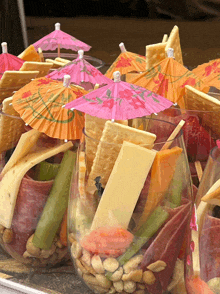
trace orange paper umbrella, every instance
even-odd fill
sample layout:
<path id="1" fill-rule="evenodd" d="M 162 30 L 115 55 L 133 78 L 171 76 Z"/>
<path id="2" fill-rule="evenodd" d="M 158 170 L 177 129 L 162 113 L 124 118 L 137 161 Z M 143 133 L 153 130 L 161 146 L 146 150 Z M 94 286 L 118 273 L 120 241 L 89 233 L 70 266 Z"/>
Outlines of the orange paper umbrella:
<path id="1" fill-rule="evenodd" d="M 214 59 L 216 60 L 211 60 L 210 62 L 199 65 L 199 66 L 192 70 L 193 73 L 204 81 L 207 85 L 216 87 L 216 88 L 220 89 L 220 59 Z"/>
<path id="2" fill-rule="evenodd" d="M 84 126 L 84 116 L 81 112 L 77 111 L 72 112 L 62 107 L 65 104 L 76 99 L 81 96 L 88 93 L 87 91 L 78 87 L 69 85 L 70 80 L 70 76 L 66 75 L 63 82 L 53 80 L 45 77 L 36 79 L 31 82 L 19 90 L 14 94 L 12 103 L 14 108 L 20 115 L 26 124 L 39 131 L 44 133 L 50 137 L 54 138 L 70 140 L 80 139 L 82 134 L 82 130 Z"/>
<path id="3" fill-rule="evenodd" d="M 111 79 L 113 78 L 113 74 L 115 71 L 119 71 L 122 75 L 131 72 L 141 72 L 146 70 L 146 58 L 143 56 L 133 53 L 126 51 L 124 44 L 125 43 L 120 43 L 119 46 L 121 50 L 121 54 L 118 57 L 113 63 L 110 67 L 105 74 L 105 76 Z"/>
<path id="4" fill-rule="evenodd" d="M 192 72 L 190 71 L 181 64 L 174 60 L 172 53 L 170 56 L 164 59 L 160 62 L 146 71 L 138 75 L 129 82 L 131 83 L 143 87 L 156 93 L 166 98 L 174 103 L 177 103 L 181 108 L 185 107 L 184 101 L 185 87 L 187 85 L 193 86 L 195 88 L 206 93 L 207 93 L 210 87 L 206 84 Z"/>

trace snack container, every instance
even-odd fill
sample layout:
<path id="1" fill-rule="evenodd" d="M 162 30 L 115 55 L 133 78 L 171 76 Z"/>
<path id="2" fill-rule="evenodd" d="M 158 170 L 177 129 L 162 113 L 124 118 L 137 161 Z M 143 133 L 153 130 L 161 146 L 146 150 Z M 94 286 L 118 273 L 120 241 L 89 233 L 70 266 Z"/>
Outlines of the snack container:
<path id="1" fill-rule="evenodd" d="M 219 243 L 219 238 L 220 216 L 219 212 L 220 204 L 219 200 L 220 190 L 220 149 L 216 146 L 211 151 L 209 157 L 198 191 L 196 199 L 197 209 L 197 221 L 198 231 L 193 231 L 194 237 L 194 251 L 191 256 L 192 266 L 188 267 L 188 271 L 186 271 L 187 279 L 187 286 L 192 293 L 192 288 L 196 287 L 203 287 L 207 292 L 205 293 L 219 293 L 220 273 L 219 262 L 220 258 Z"/>
<path id="2" fill-rule="evenodd" d="M 141 130 L 130 126 L 123 126 L 119 123 L 106 121 L 100 140 L 96 140 L 88 135 L 89 131 L 85 130 L 85 137 L 79 145 L 77 155 L 77 161 L 72 179 L 68 211 L 68 239 L 70 252 L 75 268 L 85 285 L 96 293 L 135 293 L 139 294 L 150 293 L 177 293 L 176 288 L 181 283 L 185 290 L 184 268 L 186 261 L 186 248 L 190 246 L 190 223 L 193 206 L 192 185 L 182 131 L 172 140 L 167 140 L 177 125 L 160 120 L 144 118 Z M 95 156 L 91 165 L 90 159 L 93 152 Z M 162 130 L 169 128 L 169 135 Z"/>
<path id="3" fill-rule="evenodd" d="M 0 208 L 1 212 L 0 229 L 0 242 L 5 251 L 17 260 L 31 267 L 42 267 L 51 266 L 69 259 L 67 243 L 67 227 L 66 222 L 69 191 L 68 189 L 75 160 L 76 154 L 74 150 L 74 146 L 77 142 L 65 142 L 60 140 L 51 138 L 26 126 L 23 121 L 13 109 L 11 105 L 11 99 L 4 101 L 0 117 L 1 126 L 0 135 L 1 176 L 0 187 L 1 203 Z"/>

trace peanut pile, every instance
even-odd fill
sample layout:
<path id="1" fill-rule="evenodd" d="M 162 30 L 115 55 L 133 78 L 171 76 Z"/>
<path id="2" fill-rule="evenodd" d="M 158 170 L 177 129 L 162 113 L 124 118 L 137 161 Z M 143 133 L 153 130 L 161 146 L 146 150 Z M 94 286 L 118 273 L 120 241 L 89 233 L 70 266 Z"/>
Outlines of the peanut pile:
<path id="1" fill-rule="evenodd" d="M 72 240 L 71 250 L 71 254 L 75 261 L 75 265 L 79 274 L 83 279 L 88 286 L 96 292 L 101 293 L 126 293 L 143 294 L 145 293 L 146 285 L 152 285 L 156 281 L 155 272 L 159 272 L 165 269 L 167 265 L 163 260 L 159 260 L 149 265 L 145 271 L 139 268 L 139 266 L 143 259 L 142 253 L 133 257 L 122 266 L 121 267 L 117 259 L 112 257 L 102 258 L 98 255 L 93 255 L 80 246 L 80 245 L 76 240 Z M 112 273 L 110 280 L 105 276 L 106 272 Z"/>

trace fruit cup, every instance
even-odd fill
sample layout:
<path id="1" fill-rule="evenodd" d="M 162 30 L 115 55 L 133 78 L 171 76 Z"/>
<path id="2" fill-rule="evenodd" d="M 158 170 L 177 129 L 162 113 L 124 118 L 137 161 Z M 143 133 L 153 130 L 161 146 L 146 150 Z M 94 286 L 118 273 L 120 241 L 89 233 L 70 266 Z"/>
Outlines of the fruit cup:
<path id="1" fill-rule="evenodd" d="M 116 122 L 106 121 L 100 140 L 96 140 L 88 135 L 85 129 L 85 139 L 78 146 L 77 160 L 72 180 L 69 203 L 68 224 L 68 240 L 72 259 L 77 272 L 86 286 L 96 293 L 154 293 L 161 294 L 167 291 L 173 292 L 177 285 L 182 284 L 185 288 L 184 271 L 184 264 L 186 264 L 186 248 L 190 245 L 189 230 L 190 220 L 193 207 L 192 186 L 182 131 L 172 140 L 165 144 L 176 126 L 171 123 L 155 119 L 144 119 L 141 131 L 129 126 L 123 126 Z M 150 133 L 145 130 L 146 125 L 154 129 L 154 133 Z M 95 154 L 92 163 L 90 161 L 92 153 Z M 161 130 L 169 128 L 169 134 Z"/>
<path id="2" fill-rule="evenodd" d="M 0 117 L 1 126 L 0 139 L 1 172 L 0 191 L 1 198 L 0 215 L 0 242 L 5 251 L 20 262 L 32 267 L 39 267 L 52 266 L 58 263 L 69 259 L 67 243 L 67 205 L 69 194 L 68 189 L 75 160 L 76 154 L 73 147 L 76 142 L 65 142 L 61 140 L 50 138 L 44 134 L 27 127 L 12 107 L 10 98 L 5 100 Z"/>

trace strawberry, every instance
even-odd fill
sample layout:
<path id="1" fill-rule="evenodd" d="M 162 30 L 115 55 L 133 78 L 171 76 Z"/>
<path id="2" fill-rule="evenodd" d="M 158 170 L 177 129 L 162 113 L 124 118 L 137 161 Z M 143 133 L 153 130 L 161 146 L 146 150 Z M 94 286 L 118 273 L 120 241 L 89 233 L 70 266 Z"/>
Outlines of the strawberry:
<path id="1" fill-rule="evenodd" d="M 183 127 L 183 134 L 189 161 L 193 162 L 196 161 L 206 161 L 208 158 L 211 149 L 215 147 L 215 142 L 211 137 L 209 133 L 204 127 L 200 125 L 199 118 L 195 115 L 191 115 L 185 114 L 175 118 L 175 123 L 178 124 L 178 122 L 182 119 L 186 120 L 185 121 L 185 125 Z"/>

